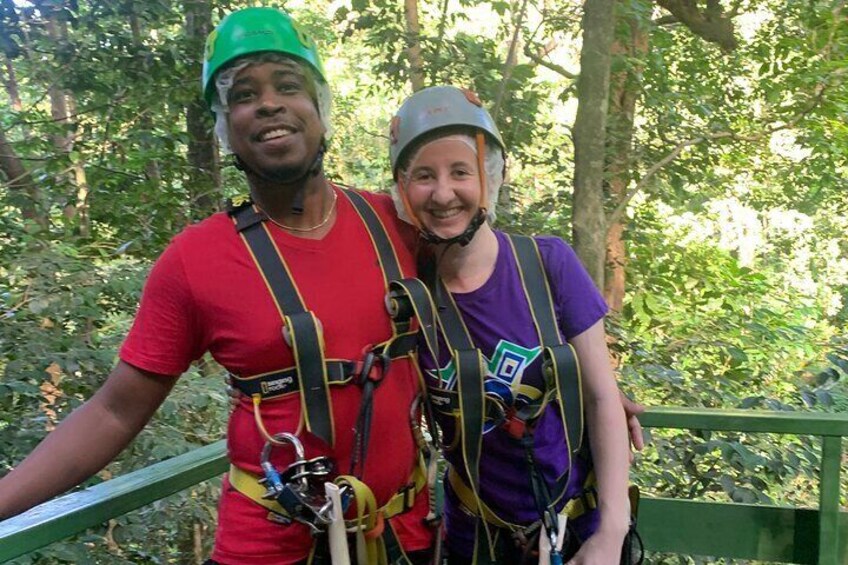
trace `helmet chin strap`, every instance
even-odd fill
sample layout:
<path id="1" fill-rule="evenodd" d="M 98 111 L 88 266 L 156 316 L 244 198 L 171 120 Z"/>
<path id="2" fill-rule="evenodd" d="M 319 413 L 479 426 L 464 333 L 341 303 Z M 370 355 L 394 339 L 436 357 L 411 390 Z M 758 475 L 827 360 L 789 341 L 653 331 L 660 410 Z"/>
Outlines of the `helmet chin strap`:
<path id="1" fill-rule="evenodd" d="M 283 178 L 273 175 L 269 175 L 263 174 L 247 166 L 239 156 L 234 154 L 234 164 L 239 171 L 250 172 L 265 180 L 287 184 L 295 184 L 309 177 L 314 177 L 322 170 L 325 151 L 325 142 L 322 140 L 315 157 L 309 167 L 302 173 L 292 178 Z M 298 215 L 302 215 L 304 210 L 303 204 L 305 195 L 305 183 L 301 183 L 297 188 L 292 200 L 291 209 L 292 214 Z"/>
<path id="2" fill-rule="evenodd" d="M 469 244 L 478 230 L 486 219 L 486 208 L 479 208 L 476 215 L 472 219 L 464 231 L 458 235 L 448 238 L 441 237 L 426 228 L 420 230 L 421 235 L 425 242 L 437 245 L 451 245 L 456 243 L 463 247 Z"/>

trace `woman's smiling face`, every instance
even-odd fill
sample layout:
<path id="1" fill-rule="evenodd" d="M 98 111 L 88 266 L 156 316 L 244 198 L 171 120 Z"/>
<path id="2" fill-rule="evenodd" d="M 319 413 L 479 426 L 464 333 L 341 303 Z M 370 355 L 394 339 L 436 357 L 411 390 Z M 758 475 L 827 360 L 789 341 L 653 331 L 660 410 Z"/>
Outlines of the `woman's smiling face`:
<path id="1" fill-rule="evenodd" d="M 425 229 L 442 238 L 449 238 L 461 235 L 477 214 L 480 205 L 482 188 L 476 153 L 464 136 L 451 136 L 431 141 L 418 150 L 405 173 L 405 187 L 411 211 Z"/>

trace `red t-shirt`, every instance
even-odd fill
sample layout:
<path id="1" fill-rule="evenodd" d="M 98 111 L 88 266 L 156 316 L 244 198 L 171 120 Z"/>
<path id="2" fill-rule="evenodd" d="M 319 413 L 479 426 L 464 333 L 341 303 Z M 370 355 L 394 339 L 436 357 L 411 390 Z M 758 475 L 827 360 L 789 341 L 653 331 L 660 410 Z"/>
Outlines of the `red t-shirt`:
<path id="1" fill-rule="evenodd" d="M 177 235 L 155 264 L 143 292 L 139 312 L 119 355 L 124 361 L 143 370 L 166 375 L 180 375 L 207 350 L 225 368 L 236 375 L 249 376 L 294 366 L 293 355 L 281 336 L 282 321 L 267 288 L 229 216 L 219 213 Z M 326 358 L 358 360 L 365 346 L 382 342 L 391 336 L 391 325 L 384 306 L 385 286 L 376 253 L 363 223 L 348 199 L 339 193 L 337 217 L 329 233 L 322 240 L 300 239 L 269 223 L 269 229 L 309 310 L 313 311 L 323 325 Z M 418 380 L 410 357 L 393 362 L 388 376 L 376 390 L 368 451 L 362 480 L 371 488 L 381 506 L 409 481 L 418 454 L 409 424 L 409 407 L 418 389 Z M 313 541 L 304 525 L 283 526 L 267 520 L 267 510 L 236 491 L 224 481 L 213 558 L 221 563 L 290 564 L 306 558 Z M 329 454 L 343 473 L 348 472 L 361 393 L 357 385 L 330 386 L 336 445 L 331 449 L 309 433 L 301 434 L 307 458 Z M 246 399 L 231 415 L 228 427 L 228 450 L 231 463 L 260 475 L 259 458 L 264 441 L 257 430 L 250 401 Z M 414 275 L 411 231 L 397 219 L 390 197 L 363 193 L 381 218 L 393 242 L 404 276 Z M 427 511 L 426 492 L 420 493 L 414 509 L 391 520 L 405 550 L 424 549 L 430 545 L 431 533 L 421 522 Z M 261 403 L 261 413 L 269 433 L 295 432 L 302 413 L 298 392 Z M 273 462 L 283 470 L 294 458 L 290 449 L 275 449 Z"/>

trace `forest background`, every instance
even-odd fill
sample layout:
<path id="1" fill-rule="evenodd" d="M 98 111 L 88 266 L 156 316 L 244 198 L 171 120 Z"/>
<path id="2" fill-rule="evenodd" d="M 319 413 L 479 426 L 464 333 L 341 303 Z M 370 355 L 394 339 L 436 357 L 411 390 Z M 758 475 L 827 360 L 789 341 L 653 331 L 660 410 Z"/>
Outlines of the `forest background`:
<path id="1" fill-rule="evenodd" d="M 374 0 L 280 2 L 318 42 L 333 89 L 334 134 L 326 164 L 331 177 L 363 189 L 388 189 L 387 123 L 403 97 L 425 86 L 447 83 L 470 87 L 487 103 L 509 146 L 509 182 L 498 203 L 498 227 L 518 232 L 558 234 L 573 244 L 612 307 L 608 328 L 621 386 L 644 404 L 834 412 L 848 409 L 848 92 L 848 11 L 843 0 L 590 0 L 585 8 L 576 0 Z M 217 149 L 200 95 L 200 69 L 204 38 L 225 13 L 249 3 L 211 0 L 0 0 L 0 70 L 5 88 L 0 123 L 0 475 L 12 467 L 62 418 L 96 390 L 114 363 L 151 263 L 179 229 L 220 209 L 226 198 L 247 192 L 240 175 Z M 632 478 L 648 493 L 694 498 L 814 506 L 818 446 L 808 438 L 682 433 L 655 434 L 635 465 Z M 25 558 L 19 563 L 201 563 L 212 543 L 217 483 L 198 486 Z M 209 359 L 195 364 L 130 449 L 88 484 L 142 467 L 224 437 L 226 413 L 222 371 Z M 654 557 L 652 563 L 717 562 L 708 558 Z"/>

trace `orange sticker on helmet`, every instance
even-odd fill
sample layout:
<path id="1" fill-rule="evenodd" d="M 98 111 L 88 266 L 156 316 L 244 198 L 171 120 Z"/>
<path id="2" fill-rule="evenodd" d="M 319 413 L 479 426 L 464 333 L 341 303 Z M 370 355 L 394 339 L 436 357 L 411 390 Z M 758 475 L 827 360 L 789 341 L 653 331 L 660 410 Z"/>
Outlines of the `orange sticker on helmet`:
<path id="1" fill-rule="evenodd" d="M 392 118 L 390 125 L 390 138 L 391 144 L 396 144 L 398 141 L 399 126 L 400 118 L 396 116 Z"/>
<path id="2" fill-rule="evenodd" d="M 480 99 L 476 93 L 469 89 L 462 89 L 466 99 L 471 103 L 479 107 L 482 107 L 482 103 Z"/>

